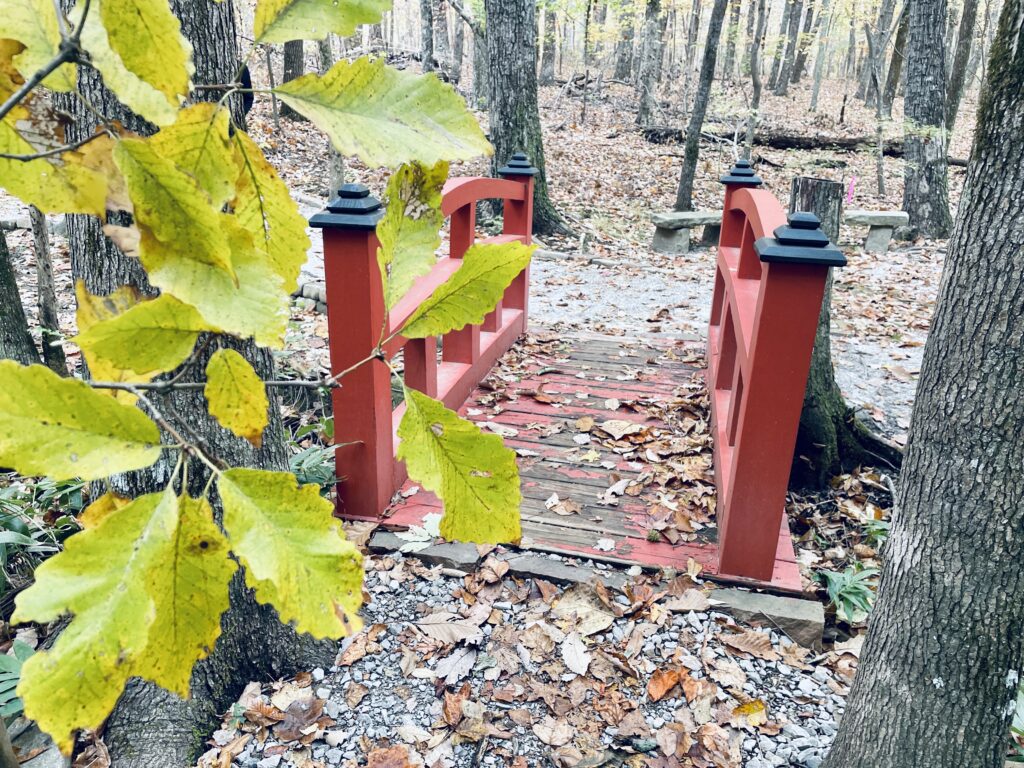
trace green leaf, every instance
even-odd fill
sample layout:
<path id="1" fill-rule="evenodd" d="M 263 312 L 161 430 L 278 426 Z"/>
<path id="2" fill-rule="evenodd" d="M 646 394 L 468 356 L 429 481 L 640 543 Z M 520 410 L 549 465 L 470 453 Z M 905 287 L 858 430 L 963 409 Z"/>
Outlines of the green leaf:
<path id="1" fill-rule="evenodd" d="M 441 211 L 442 189 L 447 178 L 449 163 L 442 161 L 429 168 L 418 163 L 406 164 L 394 172 L 389 180 L 385 197 L 386 210 L 376 229 L 380 245 L 377 256 L 384 282 L 385 303 L 389 310 L 395 306 L 412 286 L 416 279 L 428 273 L 436 262 L 435 253 L 441 242 L 440 230 L 445 220 Z"/>
<path id="2" fill-rule="evenodd" d="M 205 388 L 205 396 L 208 402 L 210 414 L 224 427 L 237 436 L 244 438 L 258 448 L 261 444 L 263 433 L 269 422 L 269 403 L 263 382 L 243 356 L 231 349 L 220 349 L 212 355 L 206 368 L 207 382 Z"/>
<path id="3" fill-rule="evenodd" d="M 46 475 L 56 480 L 81 479 L 96 480 L 118 473 L 148 467 L 160 457 L 159 431 L 155 423 L 139 410 L 96 392 L 81 381 L 62 378 L 43 366 L 36 365 L 25 367 L 8 360 L 0 361 L 0 466 L 11 467 L 23 475 Z"/>
<path id="4" fill-rule="evenodd" d="M 462 98 L 434 75 L 418 75 L 386 66 L 383 60 L 360 58 L 354 62 L 340 61 L 321 77 L 310 73 L 274 89 L 279 98 L 309 119 L 329 136 L 335 148 L 343 155 L 356 156 L 371 167 L 394 166 L 417 161 L 429 166 L 443 160 L 468 160 L 493 151 Z"/>
<path id="5" fill-rule="evenodd" d="M 476 244 L 468 250 L 459 269 L 410 315 L 400 333 L 407 338 L 427 338 L 463 328 L 468 324 L 481 324 L 487 313 L 491 312 L 510 284 L 529 264 L 534 248 L 516 242 L 504 244 Z"/>
<path id="6" fill-rule="evenodd" d="M 92 0 L 99 3 L 99 16 L 107 33 L 111 50 L 118 56 L 127 70 L 162 94 L 172 106 L 177 107 L 189 93 L 191 77 L 194 71 L 191 60 L 192 52 L 191 44 L 181 33 L 180 24 L 165 0 Z M 106 83 L 117 93 L 117 84 Z"/>
<path id="7" fill-rule="evenodd" d="M 190 355 L 201 331 L 212 330 L 195 308 L 165 294 L 155 299 L 138 303 L 126 311 L 107 320 L 93 325 L 73 339 L 84 350 L 88 350 L 91 359 L 102 358 L 117 370 L 125 370 L 142 375 L 154 375 L 175 369 Z"/>
<path id="8" fill-rule="evenodd" d="M 58 54 L 61 39 L 55 3 L 50 0 L 0 0 L 0 39 L 16 40 L 24 45 L 24 51 L 14 57 L 14 65 L 26 79 L 43 69 Z M 64 64 L 43 81 L 43 85 L 55 91 L 68 92 L 76 88 L 76 69 L 74 64 Z"/>
<path id="9" fill-rule="evenodd" d="M 127 108 L 158 126 L 168 125 L 175 121 L 180 102 L 178 97 L 169 97 L 132 70 L 114 47 L 113 42 L 98 13 L 90 9 L 83 27 L 80 42 L 89 55 L 91 65 L 102 74 L 104 83 Z M 68 17 L 75 26 L 80 22 L 82 7 L 81 2 Z M 157 49 L 152 55 L 159 56 L 161 52 Z"/>
<path id="10" fill-rule="evenodd" d="M 69 538 L 65 550 L 38 567 L 34 584 L 18 596 L 12 622 L 49 622 L 71 613 L 74 617 L 51 649 L 37 653 L 24 663 L 18 692 L 25 704 L 26 714 L 51 736 L 65 753 L 69 753 L 76 728 L 97 728 L 114 706 L 128 678 L 143 677 L 182 696 L 188 695 L 192 665 L 211 652 L 220 633 L 220 616 L 229 605 L 228 584 L 236 567 L 228 555 L 227 543 L 213 520 L 208 502 L 176 497 L 170 488 L 165 492 L 143 496 L 106 517 L 99 525 Z"/>
<path id="11" fill-rule="evenodd" d="M 384 12 L 391 8 L 392 0 L 259 0 L 255 9 L 254 32 L 257 43 L 281 43 L 296 39 L 322 40 L 331 32 L 343 38 L 352 35 L 358 25 L 379 23 Z"/>
<path id="12" fill-rule="evenodd" d="M 231 251 L 217 212 L 195 178 L 178 169 L 172 161 L 162 155 L 158 145 L 144 139 L 124 139 L 114 148 L 114 158 L 124 176 L 134 208 L 135 221 L 142 235 L 141 258 L 146 269 L 153 260 L 171 258 L 208 265 L 222 270 L 230 275 L 232 268 Z"/>
<path id="13" fill-rule="evenodd" d="M 251 235 L 239 226 L 236 216 L 221 213 L 217 220 L 220 231 L 227 237 L 235 278 L 224 269 L 196 260 L 179 256 L 177 252 L 152 243 L 149 233 L 141 233 L 142 259 L 152 284 L 197 308 L 207 322 L 225 332 L 244 338 L 253 337 L 261 346 L 282 347 L 289 317 L 290 295 L 283 289 L 282 280 L 268 260 L 266 253 L 256 249 Z"/>
<path id="14" fill-rule="evenodd" d="M 515 453 L 506 447 L 497 435 L 485 434 L 473 423 L 462 419 L 439 402 L 413 389 L 405 388 L 405 412 L 398 430 L 400 441 L 397 457 L 406 463 L 410 477 L 443 500 L 445 512 L 440 525 L 441 535 L 448 540 L 490 544 L 518 542 L 521 537 L 520 518 L 521 491 Z"/>
<path id="15" fill-rule="evenodd" d="M 245 132 L 235 131 L 234 140 L 238 155 L 239 170 L 236 195 L 233 206 L 238 224 L 251 234 L 256 247 L 263 255 L 266 261 L 283 280 L 283 290 L 290 294 L 296 290 L 301 268 L 306 261 L 311 244 L 307 233 L 306 220 L 301 214 L 286 185 L 252 139 Z"/>
<path id="16" fill-rule="evenodd" d="M 180 169 L 195 178 L 199 185 L 210 198 L 212 207 L 217 210 L 230 200 L 234 192 L 236 172 L 230 128 L 230 114 L 226 107 L 207 102 L 200 102 L 182 110 L 173 124 L 164 128 L 150 138 L 149 142 L 159 154 L 170 160 Z"/>
<path id="17" fill-rule="evenodd" d="M 355 546 L 345 538 L 338 520 L 333 517 L 333 505 L 321 497 L 317 485 L 299 486 L 293 474 L 233 468 L 220 476 L 218 486 L 224 508 L 224 523 L 233 551 L 245 567 L 246 583 L 254 590 L 258 601 L 275 607 L 284 623 L 293 622 L 298 630 L 319 637 L 337 638 L 359 631 L 362 624 L 357 612 L 361 604 L 362 558 Z"/>

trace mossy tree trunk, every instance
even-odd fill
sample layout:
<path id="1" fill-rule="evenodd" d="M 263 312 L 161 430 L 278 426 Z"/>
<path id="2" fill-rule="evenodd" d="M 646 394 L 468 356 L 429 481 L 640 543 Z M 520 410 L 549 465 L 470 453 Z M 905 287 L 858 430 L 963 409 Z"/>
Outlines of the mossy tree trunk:
<path id="1" fill-rule="evenodd" d="M 222 634 L 212 655 L 197 665 L 192 677 L 192 698 L 187 702 L 151 684 L 133 678 L 106 725 L 104 735 L 116 768 L 163 768 L 193 764 L 219 719 L 249 681 L 269 681 L 331 662 L 336 644 L 318 642 L 281 624 L 274 610 L 257 604 L 238 573 L 231 586 L 231 607 L 222 618 Z M 209 417 L 201 391 L 188 391 L 154 397 L 163 414 L 197 434 L 213 454 L 232 465 L 274 470 L 287 470 L 287 448 L 278 405 L 271 392 L 270 425 L 258 450 L 227 432 Z M 194 49 L 197 85 L 230 82 L 239 62 L 232 3 L 209 0 L 172 0 L 171 5 Z M 137 259 L 126 257 L 102 234 L 98 218 L 71 215 L 68 222 L 73 274 L 94 294 L 107 294 L 128 283 L 150 295 L 154 294 Z M 120 119 L 129 128 L 146 134 L 151 130 L 143 121 L 123 109 L 90 68 L 79 69 L 79 90 L 106 115 Z M 128 497 L 165 488 L 172 471 L 171 463 L 163 459 L 150 469 L 113 478 L 112 489 Z M 217 343 L 240 351 L 264 379 L 273 378 L 273 361 L 269 351 L 222 336 Z M 93 116 L 78 105 L 64 105 L 76 120 L 69 130 L 69 140 L 93 132 Z M 208 477 L 203 464 L 194 463 L 189 469 L 190 491 L 198 496 Z M 195 370 L 201 373 L 215 344 L 195 361 Z M 237 121 L 242 121 L 241 101 L 231 104 Z"/>
<path id="2" fill-rule="evenodd" d="M 793 487 L 825 489 L 832 477 L 861 464 L 881 464 L 899 465 L 899 452 L 874 436 L 855 418 L 854 413 L 846 403 L 835 379 L 830 342 L 830 317 L 833 279 L 830 271 L 819 319 L 798 433 L 791 478 Z M 834 243 L 838 240 L 844 187 L 840 182 L 799 176 L 793 180 L 789 211 L 809 211 L 818 215 L 823 230 Z"/>
<path id="3" fill-rule="evenodd" d="M 1021 281 L 1024 265 L 1024 1 L 1006 0 L 991 54 L 988 80 L 982 92 L 974 147 L 923 359 L 890 540 L 887 544 L 879 594 L 845 714 L 825 768 L 919 768 L 923 766 L 1003 768 L 1024 658 L 1024 503 L 1024 443 L 1019 436 L 1024 417 L 1024 292 Z"/>

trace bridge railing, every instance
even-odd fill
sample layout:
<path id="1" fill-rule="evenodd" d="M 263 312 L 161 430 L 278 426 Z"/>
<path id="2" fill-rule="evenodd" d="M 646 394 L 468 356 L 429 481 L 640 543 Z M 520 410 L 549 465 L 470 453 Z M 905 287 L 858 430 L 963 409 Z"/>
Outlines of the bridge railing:
<path id="1" fill-rule="evenodd" d="M 463 255 L 476 241 L 476 204 L 483 199 L 503 200 L 503 234 L 478 241 L 484 243 L 531 242 L 535 170 L 524 155 L 518 153 L 499 172 L 501 178 L 451 178 L 443 189 L 442 212 L 450 221 L 448 253 L 388 312 L 385 306 L 377 254 L 376 226 L 383 213 L 381 204 L 363 185 L 346 185 L 327 209 L 310 219 L 311 226 L 322 228 L 331 368 L 335 375 L 358 363 L 405 322 L 423 301 L 459 268 Z M 403 463 L 395 461 L 396 433 L 405 405 L 393 408 L 389 369 L 376 361 L 345 375 L 341 387 L 332 389 L 339 509 L 348 515 L 378 518 L 407 477 Z M 408 340 L 398 335 L 383 348 L 388 360 L 403 351 L 405 384 L 458 409 L 496 362 L 528 327 L 529 267 L 512 282 L 493 312 L 479 325 L 471 325 L 438 338 Z"/>
<path id="2" fill-rule="evenodd" d="M 829 268 L 846 265 L 845 258 L 821 230 L 816 215 L 796 212 L 787 217 L 779 201 L 769 192 L 757 188 L 762 184 L 747 161 L 740 161 L 724 178 L 725 199 L 708 338 L 707 384 L 710 394 L 718 507 L 720 573 L 766 581 L 772 579 L 793 455 L 817 326 Z"/>

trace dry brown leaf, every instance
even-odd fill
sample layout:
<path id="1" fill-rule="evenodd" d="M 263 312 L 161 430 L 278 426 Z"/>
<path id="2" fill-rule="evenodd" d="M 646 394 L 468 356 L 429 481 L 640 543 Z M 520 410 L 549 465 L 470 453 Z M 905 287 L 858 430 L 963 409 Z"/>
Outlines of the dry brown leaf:
<path id="1" fill-rule="evenodd" d="M 661 607 L 668 611 L 677 612 L 688 612 L 693 611 L 702 612 L 706 611 L 711 607 L 711 603 L 704 593 L 696 589 L 691 589 L 686 590 L 682 595 L 672 597 L 661 603 Z"/>
<path id="2" fill-rule="evenodd" d="M 347 687 L 345 693 L 345 700 L 349 708 L 356 709 L 363 699 L 369 692 L 369 688 L 358 683 L 352 682 Z"/>
<path id="3" fill-rule="evenodd" d="M 575 729 L 564 719 L 560 718 L 556 719 L 548 715 L 540 723 L 535 723 L 532 727 L 533 732 L 544 744 L 557 747 L 567 744 L 574 737 Z"/>
<path id="4" fill-rule="evenodd" d="M 455 726 L 463 719 L 463 703 L 467 701 L 471 695 L 471 688 L 469 682 L 465 682 L 458 692 L 453 693 L 445 690 L 442 706 L 442 715 L 446 723 L 451 726 Z"/>
<path id="5" fill-rule="evenodd" d="M 753 630 L 747 630 L 737 634 L 724 634 L 720 636 L 722 643 L 736 650 L 766 661 L 776 661 L 780 659 L 780 655 L 773 648 L 770 637 L 767 633 L 760 632 Z"/>
<path id="6" fill-rule="evenodd" d="M 391 747 L 387 749 L 378 749 L 373 751 L 368 754 L 367 768 L 415 768 L 410 760 L 408 748 L 400 745 Z"/>
<path id="7" fill-rule="evenodd" d="M 648 682 L 647 691 L 649 698 L 654 702 L 659 701 L 667 695 L 680 681 L 680 672 L 678 668 L 658 669 L 652 675 Z"/>

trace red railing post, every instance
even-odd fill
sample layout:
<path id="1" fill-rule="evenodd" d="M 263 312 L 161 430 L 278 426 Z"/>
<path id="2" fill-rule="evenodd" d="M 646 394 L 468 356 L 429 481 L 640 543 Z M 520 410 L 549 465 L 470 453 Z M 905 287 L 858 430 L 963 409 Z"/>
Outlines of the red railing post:
<path id="1" fill-rule="evenodd" d="M 323 230 L 329 342 L 332 374 L 337 374 L 367 357 L 380 342 L 387 320 L 377 255 L 379 244 L 375 229 L 383 213 L 380 201 L 370 195 L 367 187 L 357 184 L 342 186 L 338 198 L 310 220 L 310 225 Z M 377 517 L 384 511 L 395 489 L 393 478 L 394 455 L 392 431 L 392 408 L 389 371 L 383 363 L 373 360 L 345 376 L 340 387 L 332 390 L 339 507 L 348 516 Z"/>
<path id="2" fill-rule="evenodd" d="M 516 152 L 507 164 L 498 170 L 498 175 L 506 179 L 522 183 L 526 188 L 526 193 L 521 201 L 506 200 L 504 206 L 503 234 L 517 236 L 526 245 L 532 244 L 535 180 L 541 171 L 532 165 L 527 156 L 521 152 Z M 529 280 L 530 268 L 528 267 L 511 283 L 497 309 L 500 324 L 500 314 L 502 305 L 522 310 L 522 327 L 519 332 L 525 332 L 528 324 L 529 292 Z"/>
<path id="3" fill-rule="evenodd" d="M 820 229 L 820 222 L 812 213 L 792 213 L 785 225 L 781 205 L 765 192 L 740 190 L 755 185 L 753 171 L 738 164 L 726 178 L 726 199 L 709 335 L 707 382 L 711 393 L 716 478 L 718 486 L 719 570 L 723 574 L 770 581 L 773 574 L 783 518 L 786 493 L 815 335 L 829 268 L 846 264 L 845 258 Z"/>

